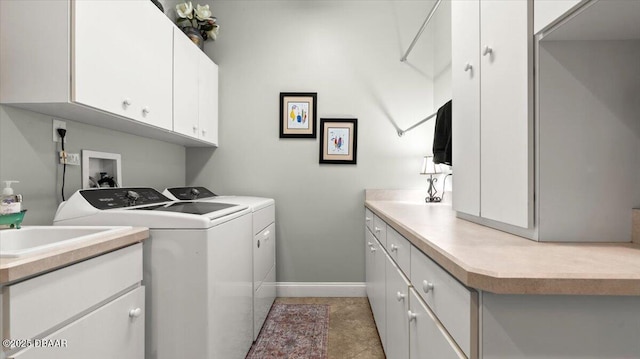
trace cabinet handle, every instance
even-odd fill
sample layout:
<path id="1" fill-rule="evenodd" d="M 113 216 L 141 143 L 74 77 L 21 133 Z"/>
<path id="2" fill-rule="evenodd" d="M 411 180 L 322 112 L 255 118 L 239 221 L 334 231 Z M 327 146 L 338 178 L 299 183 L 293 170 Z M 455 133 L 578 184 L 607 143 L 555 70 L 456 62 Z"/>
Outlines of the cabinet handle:
<path id="1" fill-rule="evenodd" d="M 145 116 L 150 113 L 150 109 L 148 107 L 144 107 L 142 110 L 143 117 L 144 116 Z"/>
<path id="2" fill-rule="evenodd" d="M 487 46 L 485 46 L 483 50 L 483 56 L 487 56 L 486 55 L 492 54 L 493 50 L 491 47 Z"/>
<path id="3" fill-rule="evenodd" d="M 370 248 L 371 253 L 374 253 L 376 250 L 376 248 L 372 246 Z"/>
<path id="4" fill-rule="evenodd" d="M 193 128 L 193 132 L 196 133 L 197 133 L 198 127 L 194 125 Z"/>
<path id="5" fill-rule="evenodd" d="M 268 229 L 263 235 L 264 237 L 268 237 L 270 235 L 270 231 Z"/>
<path id="6" fill-rule="evenodd" d="M 428 280 L 423 280 L 422 287 L 424 292 L 427 293 L 428 293 L 434 289 L 434 284 L 427 281 Z"/>
<path id="7" fill-rule="evenodd" d="M 123 107 L 127 107 L 131 105 L 131 102 L 129 98 L 125 98 L 127 99 L 124 99 L 122 105 L 123 103 Z"/>
<path id="8" fill-rule="evenodd" d="M 142 313 L 142 312 L 141 308 L 134 308 L 136 309 L 131 309 L 129 312 L 129 317 L 131 318 L 135 318 L 139 317 Z"/>
<path id="9" fill-rule="evenodd" d="M 260 248 L 260 240 L 257 240 L 257 248 Z"/>
<path id="10" fill-rule="evenodd" d="M 415 321 L 417 318 L 417 314 L 412 312 L 410 309 L 408 312 L 408 318 L 410 322 L 413 321 Z"/>
<path id="11" fill-rule="evenodd" d="M 406 296 L 406 295 L 402 293 L 399 290 L 396 295 L 397 302 L 398 301 L 403 301 Z"/>
<path id="12" fill-rule="evenodd" d="M 366 222 L 370 222 L 371 220 L 371 218 L 369 217 L 365 217 Z"/>
<path id="13" fill-rule="evenodd" d="M 391 244 L 390 248 L 392 252 L 393 251 L 397 252 L 398 248 L 398 246 L 394 244 Z"/>
<path id="14" fill-rule="evenodd" d="M 380 233 L 381 229 L 382 228 L 376 227 L 374 227 L 374 231 L 377 233 Z"/>
<path id="15" fill-rule="evenodd" d="M 373 245 L 373 243 L 371 242 L 367 242 L 367 245 L 370 247 L 374 246 Z"/>
<path id="16" fill-rule="evenodd" d="M 202 132 L 202 136 L 206 136 L 206 130 L 203 129 Z"/>
<path id="17" fill-rule="evenodd" d="M 466 63 L 464 69 L 465 72 L 467 72 L 473 69 L 473 67 L 470 63 Z"/>

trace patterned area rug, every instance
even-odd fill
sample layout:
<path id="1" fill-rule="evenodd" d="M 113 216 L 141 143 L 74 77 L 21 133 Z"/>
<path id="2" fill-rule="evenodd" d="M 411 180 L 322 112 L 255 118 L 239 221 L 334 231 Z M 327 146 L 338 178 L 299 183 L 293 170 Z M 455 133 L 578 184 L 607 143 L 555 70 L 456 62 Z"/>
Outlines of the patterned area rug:
<path id="1" fill-rule="evenodd" d="M 246 358 L 251 359 L 274 359 L 278 358 L 295 359 L 327 359 L 327 347 L 329 324 L 329 305 L 303 304 L 290 304 L 276 303 L 272 308 L 257 339 Z"/>

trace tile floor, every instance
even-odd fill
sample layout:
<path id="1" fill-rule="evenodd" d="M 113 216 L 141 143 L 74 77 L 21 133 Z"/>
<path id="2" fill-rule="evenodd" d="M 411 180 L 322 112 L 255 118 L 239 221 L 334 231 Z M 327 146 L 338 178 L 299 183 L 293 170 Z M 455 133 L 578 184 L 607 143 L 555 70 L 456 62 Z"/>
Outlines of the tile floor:
<path id="1" fill-rule="evenodd" d="M 330 304 L 329 334 L 328 343 L 328 359 L 384 359 L 385 357 L 367 298 L 277 298 L 276 302 L 287 303 L 314 304 Z"/>

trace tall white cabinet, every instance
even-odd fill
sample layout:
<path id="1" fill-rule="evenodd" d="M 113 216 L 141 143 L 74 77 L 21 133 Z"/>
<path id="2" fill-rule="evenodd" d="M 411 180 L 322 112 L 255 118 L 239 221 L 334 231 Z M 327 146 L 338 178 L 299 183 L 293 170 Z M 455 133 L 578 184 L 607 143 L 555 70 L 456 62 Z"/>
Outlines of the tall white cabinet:
<path id="1" fill-rule="evenodd" d="M 515 0 L 511 1 L 485 0 L 453 1 L 452 8 L 453 128 L 454 208 L 459 212 L 519 227 L 530 228 L 533 224 L 533 120 L 532 113 L 533 89 L 532 24 L 533 4 L 532 0 Z"/>

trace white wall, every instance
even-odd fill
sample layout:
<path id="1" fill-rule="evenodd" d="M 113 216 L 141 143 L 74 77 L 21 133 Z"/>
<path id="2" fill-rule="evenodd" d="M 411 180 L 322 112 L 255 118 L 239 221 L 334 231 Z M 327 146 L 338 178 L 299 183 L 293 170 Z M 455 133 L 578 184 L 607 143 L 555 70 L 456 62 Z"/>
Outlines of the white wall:
<path id="1" fill-rule="evenodd" d="M 57 151 L 60 151 L 60 144 L 52 141 L 52 117 L 33 112 L 0 105 L 0 180 L 19 180 L 20 184 L 14 184 L 15 192 L 23 195 L 24 199 L 23 208 L 27 209 L 24 225 L 51 225 L 57 207 L 61 200 L 62 166 L 58 164 Z M 185 147 L 71 121 L 67 121 L 67 136 L 66 151 L 73 153 L 80 153 L 82 149 L 120 153 L 122 157 L 123 185 L 128 186 L 150 186 L 160 190 L 169 186 L 183 185 L 185 181 Z M 67 166 L 65 193 L 67 198 L 81 187 L 81 166 Z"/>
<path id="2" fill-rule="evenodd" d="M 394 127 L 407 128 L 434 111 L 432 57 L 424 35 L 405 64 L 399 61 L 434 2 L 428 1 L 216 1 L 212 8 L 222 28 L 217 42 L 204 45 L 208 52 L 220 67 L 220 147 L 216 149 L 187 149 L 187 183 L 203 185 L 223 194 L 248 194 L 276 198 L 278 226 L 277 276 L 279 281 L 364 281 L 364 211 L 364 188 L 403 188 L 426 189 L 425 177 L 418 174 L 423 156 L 431 152 L 433 120 L 399 138 Z M 357 165 L 318 165 L 318 139 L 278 139 L 279 92 L 318 92 L 318 118 L 354 117 L 358 119 L 358 144 Z"/>
<path id="3" fill-rule="evenodd" d="M 539 74 L 540 78 L 539 101 L 539 166 L 538 170 L 539 240 L 546 241 L 630 242 L 631 238 L 632 208 L 640 206 L 640 96 L 640 41 L 541 41 Z"/>

